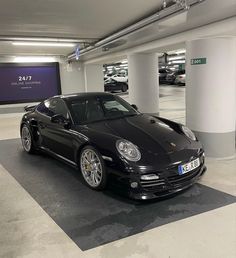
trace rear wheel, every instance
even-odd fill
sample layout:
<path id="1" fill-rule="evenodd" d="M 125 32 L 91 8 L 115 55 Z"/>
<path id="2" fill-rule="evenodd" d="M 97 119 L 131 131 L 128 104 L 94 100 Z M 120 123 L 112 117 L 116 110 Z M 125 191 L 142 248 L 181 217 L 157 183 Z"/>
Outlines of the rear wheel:
<path id="1" fill-rule="evenodd" d="M 29 126 L 26 124 L 24 124 L 21 129 L 21 139 L 22 145 L 24 149 L 27 153 L 35 153 L 36 150 L 34 146 L 33 139 Z"/>
<path id="2" fill-rule="evenodd" d="M 82 150 L 80 154 L 80 168 L 84 179 L 88 186 L 95 190 L 101 190 L 105 188 L 107 183 L 107 176 L 105 168 L 104 162 L 100 154 L 96 149 L 91 146 L 87 146 L 82 149 Z"/>

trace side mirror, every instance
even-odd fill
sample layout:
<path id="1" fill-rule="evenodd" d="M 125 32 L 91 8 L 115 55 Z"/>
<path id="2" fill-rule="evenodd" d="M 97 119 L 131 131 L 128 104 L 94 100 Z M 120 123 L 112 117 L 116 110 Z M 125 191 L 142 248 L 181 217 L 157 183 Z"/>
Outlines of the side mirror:
<path id="1" fill-rule="evenodd" d="M 62 125 L 67 129 L 71 128 L 70 127 L 70 121 L 65 118 L 61 114 L 57 114 L 51 117 L 51 122 L 54 123 L 60 124 Z"/>
<path id="2" fill-rule="evenodd" d="M 138 110 L 138 107 L 134 104 L 130 105 L 136 110 Z"/>

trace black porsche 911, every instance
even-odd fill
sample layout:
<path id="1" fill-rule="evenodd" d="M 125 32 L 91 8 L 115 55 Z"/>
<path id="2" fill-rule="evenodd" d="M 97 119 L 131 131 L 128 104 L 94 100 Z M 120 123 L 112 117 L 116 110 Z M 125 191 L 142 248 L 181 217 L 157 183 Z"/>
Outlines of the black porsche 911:
<path id="1" fill-rule="evenodd" d="M 86 184 L 94 190 L 103 190 L 108 184 L 135 199 L 150 199 L 169 195 L 187 188 L 196 182 L 206 169 L 204 162 L 204 151 L 201 144 L 190 129 L 184 126 L 163 118 L 140 113 L 134 105 L 132 106 L 119 97 L 108 93 L 83 93 L 74 95 L 56 96 L 46 100 L 35 106 L 29 106 L 25 108 L 27 112 L 22 118 L 21 127 L 21 139 L 24 150 L 29 153 L 44 151 L 80 169 Z"/>

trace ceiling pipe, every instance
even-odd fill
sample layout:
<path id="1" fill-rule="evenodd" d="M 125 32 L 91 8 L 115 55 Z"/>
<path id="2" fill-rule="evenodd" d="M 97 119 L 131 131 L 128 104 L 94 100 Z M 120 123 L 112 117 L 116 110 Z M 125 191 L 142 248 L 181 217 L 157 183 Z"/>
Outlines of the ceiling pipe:
<path id="1" fill-rule="evenodd" d="M 105 38 L 100 40 L 93 44 L 85 48 L 81 49 L 80 54 L 80 56 L 82 56 L 96 50 L 100 48 L 104 48 L 104 52 L 105 51 L 109 50 L 109 46 L 106 46 L 120 39 L 125 36 L 129 35 L 135 32 L 156 22 L 175 14 L 188 10 L 193 6 L 207 0 L 164 0 L 163 3 L 161 10 L 160 10 L 156 13 L 146 18 L 142 19 L 142 20 L 119 31 Z M 77 54 L 73 53 L 69 55 L 68 56 L 66 60 L 71 61 L 76 59 L 76 55 Z"/>

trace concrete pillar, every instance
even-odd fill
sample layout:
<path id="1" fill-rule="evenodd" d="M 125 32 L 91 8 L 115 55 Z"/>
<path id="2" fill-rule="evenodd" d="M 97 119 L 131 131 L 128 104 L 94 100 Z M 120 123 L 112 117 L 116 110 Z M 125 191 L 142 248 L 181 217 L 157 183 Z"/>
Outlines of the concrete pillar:
<path id="1" fill-rule="evenodd" d="M 236 88 L 235 79 L 236 81 L 235 43 L 233 38 L 222 38 L 204 39 L 195 40 L 187 43 L 186 59 L 187 63 L 186 68 L 186 120 L 187 126 L 193 130 L 204 145 L 207 156 L 219 158 L 230 157 L 235 154 L 235 128 L 236 106 Z"/>
<path id="2" fill-rule="evenodd" d="M 128 56 L 129 75 L 129 98 L 131 104 L 136 104 L 140 112 L 157 114 L 159 111 L 159 91 L 158 68 L 158 56 L 152 53 L 148 54 L 139 53 L 137 54 L 133 54 Z"/>
<path id="3" fill-rule="evenodd" d="M 79 62 L 73 62 L 68 64 L 67 62 L 62 62 L 61 61 L 60 66 L 61 86 L 62 94 L 70 94 L 83 92 L 85 91 L 84 72 L 83 64 L 82 64 Z"/>
<path id="4" fill-rule="evenodd" d="M 84 71 L 85 87 L 85 91 L 88 92 L 104 92 L 104 81 L 103 66 L 99 64 L 88 64 L 84 66 Z"/>

